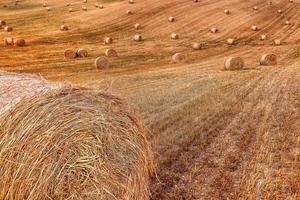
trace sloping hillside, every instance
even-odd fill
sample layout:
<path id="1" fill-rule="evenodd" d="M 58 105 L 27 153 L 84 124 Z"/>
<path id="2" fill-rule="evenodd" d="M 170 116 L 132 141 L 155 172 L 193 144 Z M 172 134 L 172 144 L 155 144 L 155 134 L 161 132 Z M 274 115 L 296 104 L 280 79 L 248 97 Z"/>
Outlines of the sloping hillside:
<path id="1" fill-rule="evenodd" d="M 71 1 L 72 5 L 67 7 L 65 2 L 58 0 L 48 0 L 47 4 L 53 8 L 48 12 L 40 0 L 21 0 L 19 5 L 15 6 L 8 0 L 0 2 L 0 17 L 15 29 L 10 33 L 0 30 L 0 39 L 10 36 L 26 38 L 27 46 L 23 48 L 8 47 L 1 43 L 0 70 L 40 74 L 53 81 L 70 81 L 79 85 L 106 89 L 124 97 L 142 114 L 151 133 L 150 137 L 156 156 L 157 174 L 151 179 L 152 200 L 167 199 L 165 200 L 181 199 L 195 200 L 202 199 L 300 199 L 300 193 L 300 1 L 296 0 L 292 3 L 287 0 L 274 0 L 271 6 L 264 0 L 200 0 L 197 4 L 190 0 L 136 0 L 134 4 L 130 4 L 126 1 L 102 1 L 105 9 L 96 9 L 94 4 L 101 1 L 91 0 L 86 4 L 88 11 L 81 11 L 82 1 Z M 110 59 L 112 67 L 104 70 L 97 70 L 94 66 L 94 60 L 109 47 L 116 49 L 120 56 Z M 223 71 L 224 58 L 230 55 L 240 56 L 245 60 L 246 69 L 238 71 Z M 64 59 L 64 49 L 84 47 L 90 54 L 88 58 Z M 263 53 L 275 53 L 278 58 L 278 66 L 260 66 L 259 59 Z M 185 53 L 187 60 L 185 64 L 171 64 L 171 56 L 178 52 Z M 196 51 L 191 48 L 192 42 L 205 42 L 205 49 Z M 143 42 L 134 42 L 132 36 L 139 32 L 144 38 Z M 107 35 L 115 40 L 112 45 L 104 45 L 103 40 Z M 64 32 L 58 31 L 61 24 L 67 24 L 71 30 Z M 227 38 L 236 38 L 236 44 L 231 46 L 226 43 Z M 174 41 L 170 37 L 171 33 L 178 33 L 179 39 Z M 213 27 L 218 27 L 219 33 L 214 34 L 209 31 Z M 280 39 L 283 43 L 278 46 L 274 45 L 274 39 Z M 134 27 L 135 23 L 140 23 L 142 28 L 136 31 Z M 176 19 L 173 23 L 167 22 L 170 15 Z M 262 34 L 267 34 L 267 40 L 259 40 Z M 230 15 L 223 14 L 224 9 L 230 9 Z M 258 26 L 258 31 L 251 30 L 252 25 Z M 133 14 L 127 15 L 126 10 L 131 10 Z M 71 6 L 74 12 L 67 12 Z M 259 10 L 252 10 L 255 5 Z M 9 7 L 3 8 L 4 3 Z M 290 25 L 284 24 L 288 20 Z M 277 12 L 282 9 L 282 14 Z"/>

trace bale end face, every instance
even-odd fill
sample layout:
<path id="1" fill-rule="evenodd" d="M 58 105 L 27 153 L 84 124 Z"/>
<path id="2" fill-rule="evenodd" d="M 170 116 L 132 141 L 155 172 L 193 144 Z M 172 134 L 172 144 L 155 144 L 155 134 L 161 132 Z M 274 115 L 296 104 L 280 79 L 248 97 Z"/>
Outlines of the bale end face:
<path id="1" fill-rule="evenodd" d="M 186 59 L 185 55 L 181 53 L 177 53 L 173 55 L 172 58 L 172 62 L 175 63 L 185 63 Z"/>
<path id="2" fill-rule="evenodd" d="M 105 200 L 114 199 L 120 199 L 149 200 L 148 184 L 152 166 L 152 154 L 146 138 L 146 130 L 141 119 L 123 100 L 110 94 L 94 90 L 65 86 L 54 89 L 41 90 L 32 95 L 25 97 L 8 109 L 0 113 L 0 177 L 0 199 L 6 199 L 10 197 L 15 200 L 27 199 L 30 193 L 30 199 L 81 199 L 90 200 L 101 199 Z M 1 76 L 0 86 L 16 83 L 5 82 L 5 77 Z M 38 79 L 38 83 L 43 88 L 45 83 Z"/>
<path id="3" fill-rule="evenodd" d="M 117 57 L 118 55 L 116 51 L 117 50 L 112 49 L 108 49 L 105 51 L 105 55 L 108 57 Z"/>
<path id="4" fill-rule="evenodd" d="M 277 65 L 277 56 L 274 54 L 263 54 L 260 59 L 260 64 L 263 65 L 269 66 L 270 65 Z"/>
<path id="5" fill-rule="evenodd" d="M 14 43 L 15 46 L 18 47 L 23 47 L 27 44 L 26 43 L 24 39 L 17 39 Z"/>
<path id="6" fill-rule="evenodd" d="M 230 57 L 226 59 L 225 58 L 224 66 L 224 70 L 239 70 L 244 68 L 244 60 L 240 57 Z"/>
<path id="7" fill-rule="evenodd" d="M 104 57 L 98 57 L 97 59 L 96 57 L 95 64 L 94 62 L 96 68 L 99 69 L 105 69 L 110 67 L 109 61 Z"/>
<path id="8" fill-rule="evenodd" d="M 65 58 L 76 58 L 77 57 L 77 53 L 75 51 L 71 50 L 67 49 L 69 50 L 65 50 L 64 54 Z"/>

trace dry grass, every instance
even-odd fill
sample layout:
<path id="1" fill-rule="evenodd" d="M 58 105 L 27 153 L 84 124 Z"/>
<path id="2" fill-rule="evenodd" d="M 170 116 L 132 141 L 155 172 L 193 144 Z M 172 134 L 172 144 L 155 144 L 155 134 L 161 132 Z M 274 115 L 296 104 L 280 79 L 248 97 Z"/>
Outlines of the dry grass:
<path id="1" fill-rule="evenodd" d="M 297 199 L 299 181 L 297 177 L 299 161 L 297 151 L 299 146 L 297 122 L 299 111 L 299 72 L 298 51 L 289 52 L 299 46 L 299 25 L 300 6 L 297 1 L 293 5 L 285 1 L 274 1 L 271 7 L 264 1 L 200 1 L 196 3 L 184 0 L 138 1 L 130 6 L 127 1 L 101 2 L 106 8 L 102 10 L 96 9 L 93 2 L 88 2 L 88 12 L 81 11 L 81 2 L 72 4 L 74 10 L 73 14 L 68 13 L 64 2 L 53 0 L 53 10 L 48 12 L 27 2 L 25 9 L 9 7 L 3 10 L 0 17 L 14 28 L 14 36 L 23 37 L 30 45 L 21 49 L 10 47 L 1 48 L 0 65 L 3 70 L 28 72 L 42 74 L 52 81 L 67 80 L 80 85 L 96 88 L 106 88 L 128 99 L 129 103 L 140 111 L 152 133 L 149 137 L 156 153 L 157 177 L 151 179 L 152 200 L 197 199 L 257 199 L 255 188 L 264 188 L 260 194 L 267 199 Z M 102 70 L 97 70 L 94 65 L 95 59 L 103 54 L 108 47 L 103 42 L 104 36 L 111 36 L 115 41 L 109 47 L 117 50 L 119 56 L 111 60 L 112 67 Z M 247 64 L 245 70 L 233 71 L 223 71 L 224 58 L 230 56 L 241 56 Z M 75 49 L 79 47 L 89 48 L 90 56 L 85 59 L 64 59 L 63 54 L 65 49 Z M 260 66 L 258 60 L 261 54 L 271 52 L 278 56 L 278 65 L 274 67 Z M 171 64 L 171 56 L 177 52 L 184 52 L 188 58 L 187 63 Z M 63 22 L 73 28 L 67 33 L 56 31 Z M 190 45 L 198 41 L 206 45 L 199 51 L 194 51 Z M 140 43 L 134 42 L 132 37 L 136 34 L 142 34 L 146 41 Z M 227 38 L 236 38 L 236 45 L 229 46 L 225 43 Z M 180 35 L 180 40 L 171 40 L 170 35 L 173 31 Z M 209 33 L 210 27 L 218 27 L 221 31 L 216 34 Z M 138 22 L 142 25 L 143 30 L 135 30 L 133 25 Z M 232 14 L 228 16 L 223 13 L 224 8 L 229 8 Z M 278 46 L 274 45 L 274 39 L 281 39 L 282 45 Z M 168 16 L 175 16 L 175 23 L 168 22 Z M 259 27 L 258 31 L 251 31 L 252 24 Z M 8 37 L 8 33 L 0 32 L 1 38 Z M 289 26 L 283 25 L 286 19 L 292 22 Z M 261 34 L 267 35 L 266 40 L 260 40 Z M 281 15 L 277 13 L 278 8 L 285 12 Z M 133 14 L 128 16 L 126 10 L 131 10 Z M 292 149 L 282 149 L 289 144 Z M 258 11 L 252 11 L 254 6 L 258 7 Z M 268 155 L 273 158 L 268 160 Z"/>
<path id="2" fill-rule="evenodd" d="M 109 200 L 113 199 L 136 200 L 145 200 L 149 198 L 148 180 L 151 169 L 152 156 L 146 138 L 146 131 L 139 117 L 120 99 L 109 94 L 93 90 L 66 87 L 41 93 L 29 98 L 25 98 L 0 116 L 0 167 L 0 198 L 17 200 L 26 199 L 94 199 Z"/>

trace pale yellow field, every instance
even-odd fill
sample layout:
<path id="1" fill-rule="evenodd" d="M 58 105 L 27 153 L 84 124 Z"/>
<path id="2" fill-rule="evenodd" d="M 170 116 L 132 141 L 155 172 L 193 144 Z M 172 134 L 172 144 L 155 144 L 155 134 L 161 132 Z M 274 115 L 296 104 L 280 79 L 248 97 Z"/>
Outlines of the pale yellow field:
<path id="1" fill-rule="evenodd" d="M 82 1 L 70 0 L 47 0 L 48 5 L 52 7 L 52 12 L 43 7 L 43 0 L 21 0 L 19 6 L 14 6 L 11 0 L 1 0 L 0 5 L 0 17 L 15 29 L 10 33 L 0 30 L 0 39 L 10 36 L 25 38 L 28 46 L 22 48 L 10 47 L 0 43 L 0 70 L 39 74 L 54 82 L 67 81 L 77 85 L 108 90 L 126 99 L 142 116 L 151 133 L 149 137 L 155 152 L 156 175 L 153 176 L 151 184 L 152 199 L 184 200 L 213 199 L 300 199 L 300 0 L 295 0 L 293 4 L 286 0 L 274 0 L 272 7 L 264 0 L 200 0 L 197 4 L 190 0 L 136 0 L 136 4 L 129 4 L 125 1 L 102 1 L 104 9 L 95 8 L 94 4 L 101 1 L 89 0 L 87 4 L 88 11 L 81 11 Z M 105 49 L 113 47 L 120 55 L 116 58 L 110 58 L 111 68 L 98 71 L 94 66 L 94 59 L 104 54 Z M 230 55 L 241 56 L 245 59 L 246 69 L 238 71 L 223 71 L 224 58 Z M 64 59 L 64 50 L 80 48 L 86 48 L 90 54 L 87 58 Z M 259 66 L 259 58 L 264 53 L 275 53 L 278 58 L 278 66 Z M 188 60 L 183 64 L 172 64 L 171 56 L 178 52 L 185 54 Z M 205 48 L 199 51 L 192 50 L 191 43 L 200 41 L 206 43 Z M 135 33 L 143 34 L 144 41 L 139 43 L 132 41 Z M 237 44 L 233 46 L 226 45 L 226 38 L 237 38 Z M 112 45 L 104 45 L 103 40 L 107 35 L 115 40 Z M 67 24 L 71 30 L 64 32 L 58 31 L 61 24 Z M 214 26 L 219 28 L 220 32 L 213 35 L 208 29 Z M 179 34 L 179 40 L 171 40 L 170 35 L 174 32 Z M 274 39 L 281 39 L 283 44 L 279 46 L 272 45 Z M 134 23 L 140 23 L 143 28 L 138 31 L 134 29 Z M 72 3 L 73 12 L 69 13 L 66 3 Z M 268 40 L 260 41 L 261 34 L 267 34 Z M 252 25 L 258 26 L 260 30 L 255 32 L 250 29 Z M 170 15 L 176 18 L 174 23 L 167 22 Z M 231 15 L 225 15 L 223 9 L 230 9 Z M 132 10 L 133 15 L 127 15 L 126 10 Z M 285 25 L 286 20 L 290 21 L 292 25 Z M 278 8 L 283 10 L 282 14 L 277 13 Z M 251 10 L 255 6 L 259 7 L 257 11 Z M 8 7 L 2 8 L 5 3 Z"/>

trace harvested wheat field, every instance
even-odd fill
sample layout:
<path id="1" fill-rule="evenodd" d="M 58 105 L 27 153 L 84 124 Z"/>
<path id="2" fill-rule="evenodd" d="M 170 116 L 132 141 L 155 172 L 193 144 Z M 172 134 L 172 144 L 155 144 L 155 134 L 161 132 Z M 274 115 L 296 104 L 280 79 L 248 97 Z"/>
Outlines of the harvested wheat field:
<path id="1" fill-rule="evenodd" d="M 10 0 L 1 0 L 0 5 L 0 141 L 0 199 L 10 200 L 71 199 L 134 200 L 237 200 L 241 199 L 292 200 L 300 199 L 300 0 L 247 0 L 132 0 L 72 0 L 68 1 L 54 0 L 20 0 L 16 3 Z M 68 29 L 60 29 L 63 24 Z"/>

